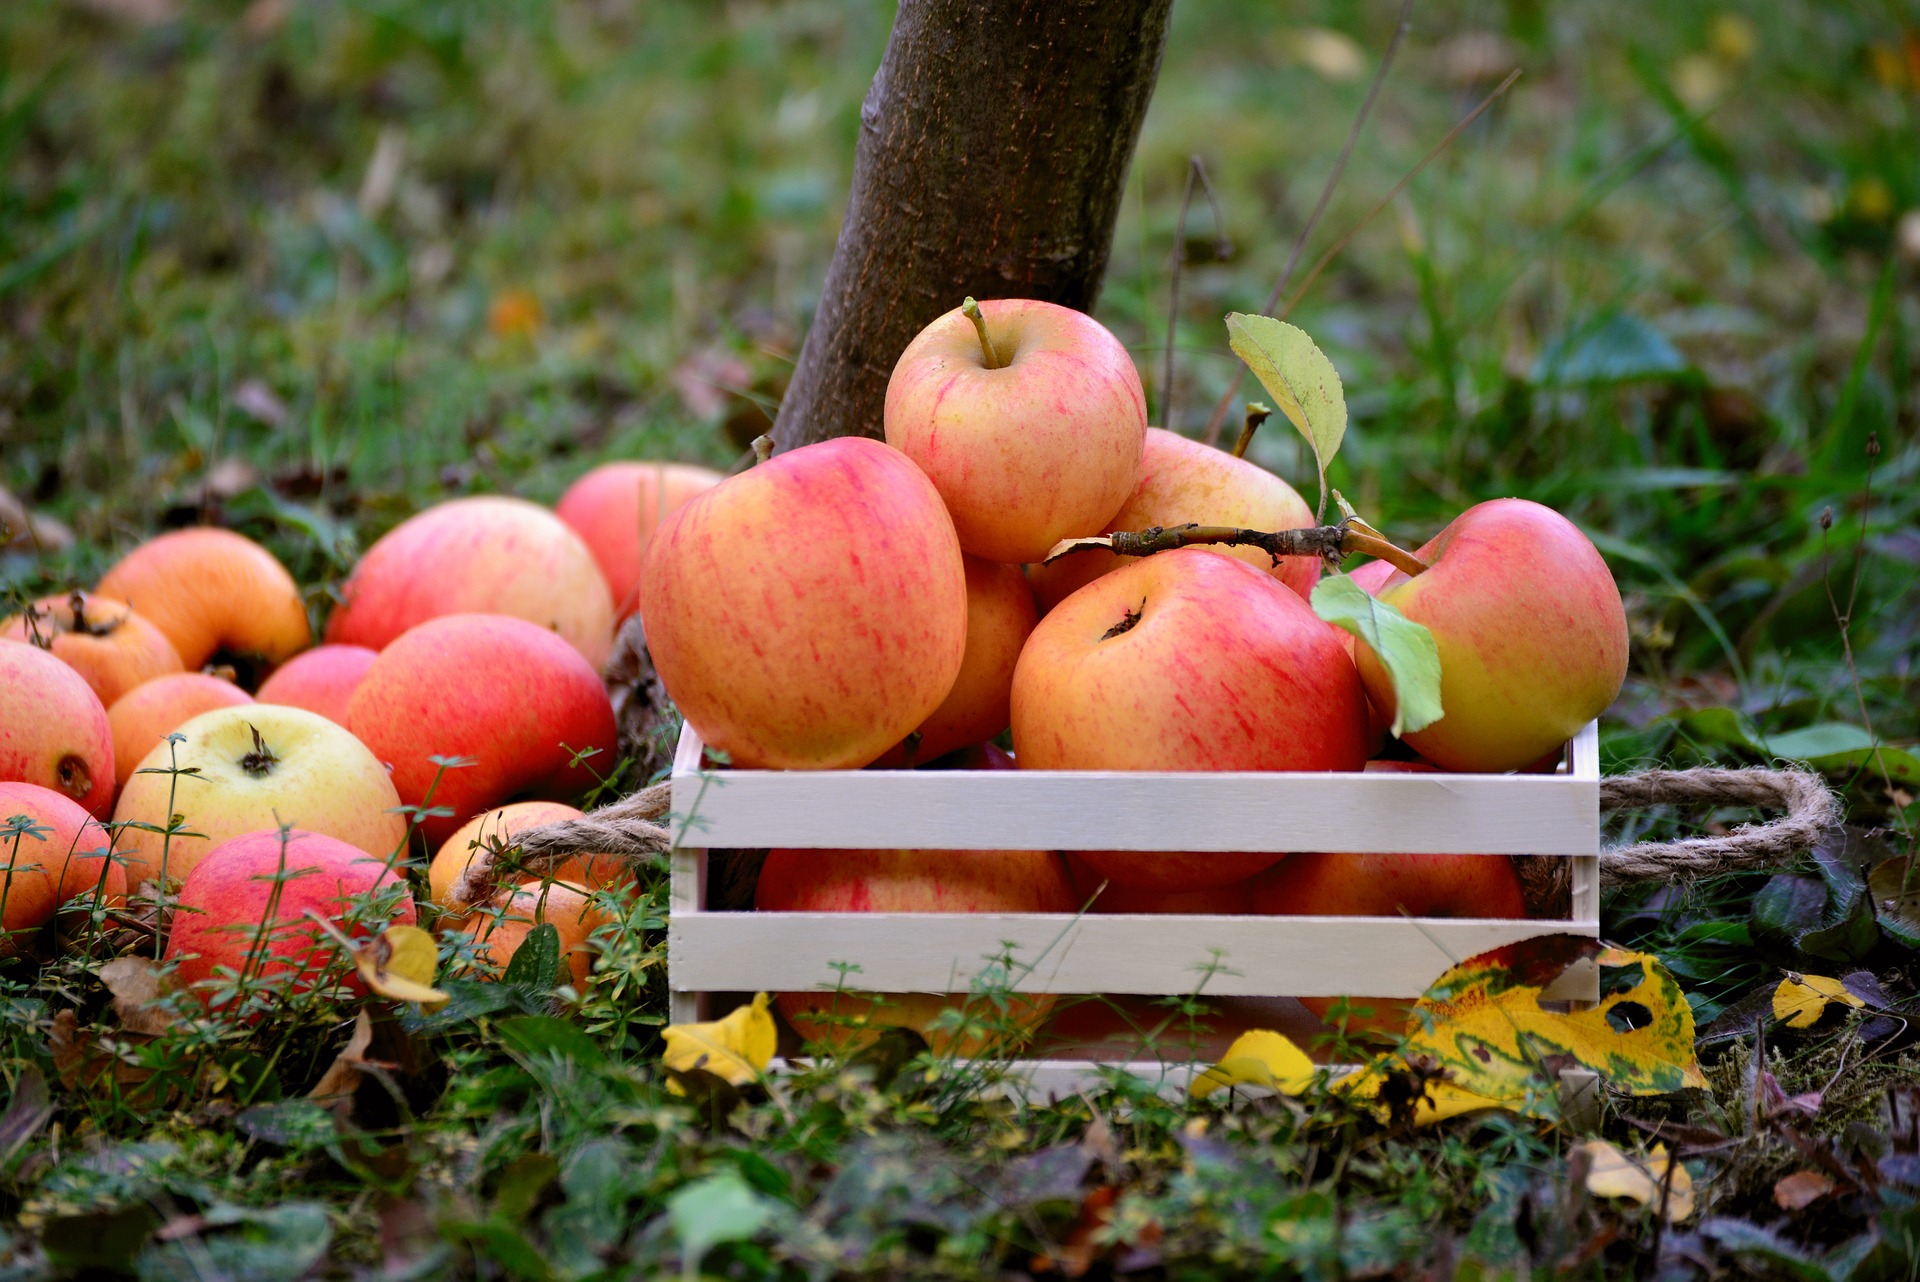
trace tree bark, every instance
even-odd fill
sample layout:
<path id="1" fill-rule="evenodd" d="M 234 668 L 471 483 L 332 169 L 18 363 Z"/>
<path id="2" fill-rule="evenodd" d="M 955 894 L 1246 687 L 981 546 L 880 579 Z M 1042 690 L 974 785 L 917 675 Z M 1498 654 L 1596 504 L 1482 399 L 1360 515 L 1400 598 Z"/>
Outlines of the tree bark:
<path id="1" fill-rule="evenodd" d="M 775 424 L 781 450 L 843 435 L 881 436 L 885 386 L 899 353 L 921 328 L 968 296 L 1037 298 L 1086 311 L 1099 293 L 1129 163 L 1157 74 L 1172 0 L 901 0 L 889 44 L 863 107 L 849 204 L 821 300 Z"/>

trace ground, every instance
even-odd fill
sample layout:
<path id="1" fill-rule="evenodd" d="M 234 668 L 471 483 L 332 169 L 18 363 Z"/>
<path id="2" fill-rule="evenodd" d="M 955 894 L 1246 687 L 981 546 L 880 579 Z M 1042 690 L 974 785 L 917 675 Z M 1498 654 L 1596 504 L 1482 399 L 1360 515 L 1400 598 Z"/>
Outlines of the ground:
<path id="1" fill-rule="evenodd" d="M 1416 544 L 1473 500 L 1517 493 L 1566 510 L 1604 550 L 1627 597 L 1635 651 L 1627 690 L 1602 726 L 1606 769 L 1811 757 L 1842 793 L 1857 831 L 1780 883 L 1760 874 L 1611 894 L 1606 933 L 1662 956 L 1694 1003 L 1710 1090 L 1609 1106 L 1603 1133 L 1625 1145 L 1664 1118 L 1704 1200 L 1698 1219 L 1663 1231 L 1653 1210 L 1585 1198 L 1568 1175 L 1571 1130 L 1499 1115 L 1410 1133 L 1327 1105 L 1176 1106 L 1125 1092 L 1027 1112 L 943 1083 L 871 1091 L 858 1065 L 731 1114 L 664 1095 L 658 1072 L 660 895 L 649 892 L 608 936 L 607 983 L 565 1020 L 536 992 L 382 1024 L 372 1055 L 390 1064 L 346 1130 L 296 1102 L 347 1037 L 337 1012 L 312 1003 L 267 1026 L 228 1027 L 122 1048 L 146 1067 L 209 1066 L 173 1090 L 65 1082 L 48 1049 L 57 1011 L 107 1005 L 86 961 L 1 971 L 0 1278 L 94 1265 L 162 1276 L 432 1275 L 969 1274 L 1081 1267 L 1069 1243 L 1101 1186 L 1122 1190 L 1092 1267 L 1321 1277 L 1403 1267 L 1452 1277 L 1724 1270 L 1798 1277 L 1909 1276 L 1918 1088 L 1903 1039 L 1914 957 L 1857 882 L 1865 860 L 1909 848 L 1919 776 L 1920 528 L 1920 29 L 1899 5 L 1571 6 L 1468 0 L 1418 7 L 1372 117 L 1292 279 L 1359 225 L 1292 312 L 1342 371 L 1353 423 L 1332 480 L 1375 525 Z M 886 5 L 428 0 L 12 0 L 0 22 L 0 486 L 75 535 L 64 551 L 0 550 L 0 592 L 11 602 L 86 581 L 156 528 L 215 519 L 263 539 L 309 584 L 316 618 L 359 549 L 406 515 L 444 496 L 501 490 L 548 501 L 593 462 L 643 456 L 731 465 L 768 420 L 820 286 L 846 190 L 859 102 L 888 31 Z M 1394 7 L 1180 0 L 1097 311 L 1140 364 L 1154 420 L 1199 435 L 1233 372 L 1221 317 L 1261 306 L 1293 250 L 1394 29 Z M 1755 1011 L 1785 970 L 1871 973 L 1885 1007 L 1754 1040 Z M 1514 66 L 1522 77 L 1369 222 L 1365 215 Z M 1271 424 L 1253 454 L 1311 491 L 1311 459 Z M 1612 836 L 1663 835 L 1751 815 L 1622 816 Z M 1220 212 L 1196 198 L 1177 246 L 1189 156 L 1204 162 Z M 1774 1184 L 1806 1169 L 1836 1190 L 1789 1209 Z M 1176 332 L 1167 301 L 1182 256 Z"/>

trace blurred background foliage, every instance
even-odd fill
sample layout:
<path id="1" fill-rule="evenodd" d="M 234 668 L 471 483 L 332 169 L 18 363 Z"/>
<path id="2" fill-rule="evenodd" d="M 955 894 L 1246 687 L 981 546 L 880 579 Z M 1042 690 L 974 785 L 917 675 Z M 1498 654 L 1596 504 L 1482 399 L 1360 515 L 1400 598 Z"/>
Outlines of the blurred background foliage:
<path id="1" fill-rule="evenodd" d="M 215 517 L 270 539 L 308 581 L 330 581 L 368 537 L 447 494 L 504 489 L 548 500 L 595 461 L 657 455 L 727 465 L 767 423 L 808 322 L 845 200 L 859 107 L 891 22 L 887 3 L 558 0 L 7 0 L 0 16 L 0 484 L 77 531 L 77 544 L 55 558 L 0 553 L 0 587 L 16 594 L 83 577 L 154 526 Z M 1373 521 L 1416 543 L 1476 499 L 1521 493 L 1565 509 L 1599 540 L 1629 596 L 1636 670 L 1607 737 L 1612 763 L 1765 756 L 1780 732 L 1845 723 L 1898 745 L 1920 736 L 1913 672 L 1920 629 L 1916 343 L 1920 298 L 1920 31 L 1896 0 L 1839 6 L 1806 0 L 1616 6 L 1515 0 L 1424 2 L 1305 262 L 1349 228 L 1511 67 L 1520 82 L 1352 241 L 1294 312 L 1345 376 L 1354 424 L 1334 480 Z M 1135 352 L 1156 417 L 1196 433 L 1234 370 L 1220 317 L 1261 307 L 1332 165 L 1396 19 L 1391 4 L 1180 0 L 1098 313 Z M 1912 802 L 1911 757 L 1855 778 L 1866 817 Z M 1174 245 L 1190 156 L 1202 158 L 1220 197 L 1221 228 L 1198 201 Z M 1309 490 L 1313 478 L 1293 439 L 1270 429 L 1254 455 Z M 1185 251 L 1172 387 L 1161 385 L 1175 251 Z M 1856 700 L 1837 617 L 1844 615 L 1865 698 Z"/>

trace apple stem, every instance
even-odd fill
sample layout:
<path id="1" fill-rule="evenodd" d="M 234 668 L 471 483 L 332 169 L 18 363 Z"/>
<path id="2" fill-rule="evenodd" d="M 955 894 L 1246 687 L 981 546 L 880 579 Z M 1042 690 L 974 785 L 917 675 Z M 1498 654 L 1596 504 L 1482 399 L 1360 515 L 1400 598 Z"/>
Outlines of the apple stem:
<path id="1" fill-rule="evenodd" d="M 1154 527 L 1138 532 L 1117 532 L 1101 538 L 1076 540 L 1056 551 L 1056 555 L 1102 546 L 1121 556 L 1144 556 L 1181 547 L 1203 545 L 1255 546 L 1273 557 L 1310 556 L 1336 563 L 1346 555 L 1363 554 L 1386 560 L 1412 577 L 1430 568 L 1428 564 L 1368 528 L 1356 528 L 1357 523 L 1344 520 L 1338 524 L 1269 532 L 1236 527 L 1189 524 L 1171 527 Z"/>
<path id="2" fill-rule="evenodd" d="M 1272 408 L 1260 402 L 1249 402 L 1246 407 L 1243 429 L 1232 451 L 1233 458 L 1244 458 L 1256 431 L 1273 413 Z"/>
<path id="3" fill-rule="evenodd" d="M 257 728 L 249 724 L 253 742 L 253 750 L 242 757 L 239 764 L 246 773 L 254 777 L 261 777 L 267 775 L 279 760 L 266 743 Z"/>
<path id="4" fill-rule="evenodd" d="M 751 447 L 755 460 L 755 465 L 768 461 L 773 455 L 776 442 L 772 434 L 764 434 L 755 438 L 751 443 Z"/>
<path id="5" fill-rule="evenodd" d="M 986 368 L 991 369 L 1003 368 L 1004 364 L 993 346 L 988 334 L 986 322 L 976 299 L 969 295 L 963 302 L 962 312 L 973 323 L 984 354 Z"/>

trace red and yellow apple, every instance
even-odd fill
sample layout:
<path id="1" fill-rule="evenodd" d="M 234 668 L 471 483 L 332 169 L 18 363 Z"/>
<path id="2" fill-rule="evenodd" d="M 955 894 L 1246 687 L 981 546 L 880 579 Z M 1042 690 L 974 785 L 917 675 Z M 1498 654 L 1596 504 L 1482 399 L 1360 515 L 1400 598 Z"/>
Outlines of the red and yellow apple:
<path id="1" fill-rule="evenodd" d="M 439 846 L 473 815 L 517 798 L 556 799 L 580 796 L 615 766 L 616 731 L 610 700 L 596 670 L 560 636 L 525 620 L 501 615 L 457 614 L 433 618 L 412 628 L 382 651 L 350 699 L 346 724 L 377 758 L 391 766 L 393 785 L 406 805 L 444 808 L 451 813 L 425 818 L 419 827 L 430 845 Z M 471 764 L 443 769 L 432 757 L 467 757 Z"/>
<path id="2" fill-rule="evenodd" d="M 1195 523 L 1271 531 L 1314 526 L 1313 509 L 1286 481 L 1258 466 L 1229 453 L 1158 428 L 1148 428 L 1139 480 L 1132 494 L 1103 531 L 1131 531 Z M 1031 566 L 1030 575 L 1041 609 L 1048 610 L 1083 585 L 1113 570 L 1129 559 L 1104 550 L 1077 552 L 1055 562 Z M 1257 548 L 1219 545 L 1210 550 L 1238 558 L 1269 573 L 1305 599 L 1319 578 L 1320 561 L 1310 557 L 1273 558 Z"/>
<path id="3" fill-rule="evenodd" d="M 401 801 L 381 762 L 355 737 L 330 720 L 302 709 L 250 703 L 208 711 L 175 728 L 185 741 L 157 745 L 123 791 L 114 813 L 115 823 L 167 828 L 171 814 L 182 815 L 185 831 L 170 836 L 135 825 L 120 830 L 129 887 L 157 878 L 187 878 L 212 849 L 234 838 L 289 824 L 316 835 L 337 839 L 382 861 L 403 852 L 408 823 L 398 811 Z"/>
<path id="4" fill-rule="evenodd" d="M 594 931 L 612 919 L 586 888 L 558 881 L 531 881 L 515 887 L 510 896 L 503 894 L 494 909 L 474 912 L 464 927 L 476 942 L 476 953 L 493 967 L 503 972 L 527 937 L 540 924 L 552 924 L 558 932 L 561 954 L 576 992 L 584 988 L 592 973 L 593 951 L 588 945 Z"/>
<path id="5" fill-rule="evenodd" d="M 578 534 L 591 551 L 609 587 L 615 607 L 616 624 L 637 610 L 639 581 L 647 544 L 666 515 L 723 479 L 721 472 L 681 463 L 621 461 L 604 464 L 583 475 L 570 486 L 555 506 L 555 514 Z"/>
<path id="6" fill-rule="evenodd" d="M 1251 898 L 1252 878 L 1201 889 L 1179 891 L 1143 889 L 1115 884 L 1105 878 L 1075 852 L 1066 852 L 1066 860 L 1081 902 L 1091 912 L 1101 914 L 1177 914 L 1246 915 L 1252 913 Z"/>
<path id="7" fill-rule="evenodd" d="M 1060 856 L 1046 851 L 812 850 L 775 849 L 769 853 L 759 875 L 754 904 L 759 911 L 937 913 L 985 912 L 1070 913 L 1080 907 Z M 941 1010 L 964 1002 L 965 994 L 889 994 L 877 997 L 821 990 L 778 994 L 775 1004 L 803 1039 L 845 1047 L 864 1044 L 880 1026 L 900 1025 L 926 1035 L 937 1053 L 976 1054 L 995 1040 L 994 1034 L 954 1039 L 930 1027 Z M 1030 1038 L 1044 1023 L 1054 1004 L 1052 995 L 1034 994 L 1015 997 L 1002 1017 L 1015 1041 Z"/>
<path id="8" fill-rule="evenodd" d="M 939 708 L 960 673 L 966 646 L 968 595 L 960 547 L 938 493 L 906 455 L 874 440 L 842 437 L 781 454 L 693 498 L 667 517 L 648 548 L 639 597 L 650 653 L 667 692 L 706 742 L 741 766 L 830 769 L 868 765 Z"/>
<path id="9" fill-rule="evenodd" d="M 100 582 L 96 590 L 102 596 L 126 603 L 171 641 L 185 669 L 198 669 L 217 654 L 259 661 L 269 666 L 285 661 L 312 643 L 304 601 L 291 575 L 269 551 L 240 534 L 211 527 L 174 531 L 151 539 L 122 558 Z"/>
<path id="10" fill-rule="evenodd" d="M 885 439 L 920 466 L 947 505 L 964 551 L 994 562 L 1038 562 L 1059 539 L 1100 533 L 1133 491 L 1137 481 L 1146 427 L 1145 396 L 1127 351 L 1111 333 L 1086 314 L 1045 302 L 1009 298 L 979 304 L 994 355 L 990 360 L 972 321 L 958 308 L 932 321 L 902 352 L 890 376 L 884 408 Z"/>
<path id="11" fill-rule="evenodd" d="M 114 752 L 107 713 L 96 693 L 76 670 L 34 645 L 0 639 L 0 781 L 29 783 L 48 788 L 78 803 L 94 816 L 103 819 L 112 812 Z"/>
<path id="12" fill-rule="evenodd" d="M 136 770 L 168 735 L 205 711 L 254 703 L 253 698 L 231 681 L 203 673 L 182 673 L 152 679 L 121 696 L 107 710 L 114 748 L 116 785 L 124 789 Z"/>
<path id="13" fill-rule="evenodd" d="M 377 651 L 364 646 L 340 644 L 323 644 L 299 655 L 277 669 L 260 685 L 257 695 L 258 702 L 304 708 L 345 725 L 349 700 L 377 656 Z"/>
<path id="14" fill-rule="evenodd" d="M 368 937 L 390 925 L 414 925 L 416 912 L 404 878 L 388 858 L 373 855 L 353 844 L 311 831 L 271 829 L 244 832 L 209 849 L 185 877 L 163 958 L 173 964 L 176 983 L 198 989 L 203 1000 L 214 1002 L 213 988 L 238 976 L 270 985 L 283 982 L 296 992 L 310 988 L 330 966 L 340 964 L 349 987 L 359 990 L 359 981 L 333 941 L 306 914 L 318 914 L 353 939 Z"/>
<path id="15" fill-rule="evenodd" d="M 1103 576 L 1065 600 L 1040 622 L 1022 652 L 1012 688 L 1012 728 L 1015 756 L 1022 769 L 1152 771 L 1358 771 L 1367 759 L 1366 703 L 1357 674 L 1337 631 L 1317 618 L 1302 599 L 1266 573 L 1234 558 L 1188 547 L 1142 559 Z M 1251 852 L 1085 852 L 1079 857 L 1113 883 L 1155 891 L 1196 891 L 1241 880 L 1275 863 L 1279 854 Z"/>
<path id="16" fill-rule="evenodd" d="M 165 635 L 122 602 L 78 591 L 33 602 L 24 613 L 0 623 L 0 638 L 39 645 L 79 672 L 107 707 L 130 689 L 152 678 L 183 670 L 179 655 Z"/>
<path id="17" fill-rule="evenodd" d="M 597 672 L 610 654 L 613 637 L 613 599 L 590 550 L 577 534 L 550 511 L 526 500 L 501 496 L 476 496 L 439 503 L 400 523 L 371 546 L 342 589 L 342 601 L 328 621 L 326 641 L 383 649 L 412 627 L 431 619 L 454 614 L 499 614 L 526 620 L 565 638 Z"/>
<path id="18" fill-rule="evenodd" d="M 30 821 L 27 830 L 0 837 L 0 960 L 13 955 L 22 947 L 25 936 L 43 926 L 68 904 L 114 903 L 124 898 L 126 887 L 123 870 L 107 856 L 113 843 L 105 828 L 74 801 L 50 789 L 29 783 L 0 782 L 0 824 L 22 817 Z"/>
<path id="19" fill-rule="evenodd" d="M 510 846 L 513 838 L 526 829 L 580 817 L 581 810 L 558 802 L 530 801 L 509 804 L 475 816 L 453 833 L 434 855 L 428 870 L 431 900 L 444 908 L 465 912 L 469 906 L 452 902 L 450 893 L 476 852 L 497 840 Z M 633 885 L 635 879 L 631 864 L 618 856 L 606 854 L 576 855 L 555 866 L 545 879 L 572 884 L 592 891 Z"/>
<path id="20" fill-rule="evenodd" d="M 1610 705 L 1624 680 L 1629 642 L 1620 594 L 1603 558 L 1577 526 L 1553 510 L 1527 500 L 1503 499 L 1482 503 L 1463 513 L 1417 553 L 1431 567 L 1415 577 L 1393 572 L 1375 595 L 1432 631 L 1440 659 L 1442 718 L 1403 740 L 1423 756 L 1447 770 L 1500 772 L 1526 767 L 1565 742 Z M 1354 654 L 1370 699 L 1390 716 L 1395 705 L 1391 679 L 1370 648 L 1361 643 Z"/>

